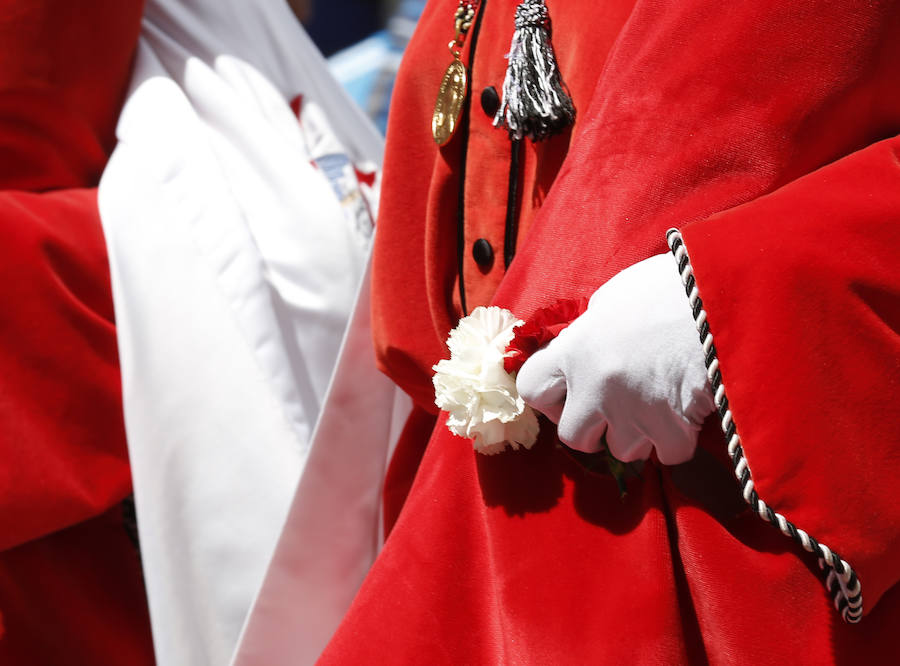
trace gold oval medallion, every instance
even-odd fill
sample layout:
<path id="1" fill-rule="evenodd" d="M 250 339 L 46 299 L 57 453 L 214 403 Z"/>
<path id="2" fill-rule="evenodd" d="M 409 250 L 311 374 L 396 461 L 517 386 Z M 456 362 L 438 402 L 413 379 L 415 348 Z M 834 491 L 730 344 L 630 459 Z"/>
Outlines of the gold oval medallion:
<path id="1" fill-rule="evenodd" d="M 462 62 L 457 57 L 447 69 L 442 80 L 435 105 L 432 122 L 432 130 L 434 139 L 439 146 L 445 145 L 452 137 L 457 127 L 459 117 L 462 111 L 467 89 L 467 77 L 465 68 Z"/>

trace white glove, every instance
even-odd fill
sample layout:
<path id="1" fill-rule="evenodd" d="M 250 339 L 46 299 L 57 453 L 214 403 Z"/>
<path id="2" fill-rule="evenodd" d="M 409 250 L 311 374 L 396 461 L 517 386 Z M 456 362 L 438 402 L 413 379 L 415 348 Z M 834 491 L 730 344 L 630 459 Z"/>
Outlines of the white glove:
<path id="1" fill-rule="evenodd" d="M 674 259 L 669 253 L 643 260 L 616 275 L 592 295 L 587 310 L 545 347 L 533 354 L 517 374 L 517 388 L 526 402 L 558 424 L 559 439 L 571 447 L 586 452 L 599 451 L 604 432 L 610 452 L 624 462 L 648 458 L 654 447 L 661 463 L 671 465 L 687 461 L 693 456 L 701 423 L 715 408 L 705 369 L 703 351 Z"/>

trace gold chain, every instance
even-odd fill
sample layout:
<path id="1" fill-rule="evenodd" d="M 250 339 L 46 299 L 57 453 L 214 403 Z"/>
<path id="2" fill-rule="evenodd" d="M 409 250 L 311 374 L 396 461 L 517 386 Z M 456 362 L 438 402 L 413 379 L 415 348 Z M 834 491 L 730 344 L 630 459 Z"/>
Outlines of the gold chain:
<path id="1" fill-rule="evenodd" d="M 458 57 L 464 44 L 468 32 L 472 25 L 475 15 L 477 2 L 472 2 L 468 0 L 461 0 L 455 14 L 455 27 L 456 35 L 454 40 L 450 42 L 449 47 L 452 56 Z"/>

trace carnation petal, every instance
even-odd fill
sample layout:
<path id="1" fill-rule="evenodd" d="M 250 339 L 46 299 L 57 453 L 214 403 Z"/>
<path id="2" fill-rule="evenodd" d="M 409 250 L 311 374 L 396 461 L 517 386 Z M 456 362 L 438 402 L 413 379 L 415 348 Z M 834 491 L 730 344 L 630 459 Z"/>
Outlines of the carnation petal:
<path id="1" fill-rule="evenodd" d="M 514 338 L 514 329 L 523 323 L 509 311 L 495 306 L 477 308 L 451 331 L 447 343 L 452 357 L 439 361 L 434 367 L 435 404 L 448 413 L 447 426 L 454 434 L 471 438 L 475 449 L 481 453 L 492 454 L 502 452 L 508 444 L 515 450 L 521 445 L 529 449 L 536 440 L 538 428 L 537 419 L 518 394 L 513 376 L 504 369 L 504 361 L 509 343 Z"/>

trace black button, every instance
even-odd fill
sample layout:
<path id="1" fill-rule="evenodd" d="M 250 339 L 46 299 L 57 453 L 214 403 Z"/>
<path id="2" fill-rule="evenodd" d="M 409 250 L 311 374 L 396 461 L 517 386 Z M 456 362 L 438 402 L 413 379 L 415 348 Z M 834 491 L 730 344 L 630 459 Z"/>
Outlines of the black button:
<path id="1" fill-rule="evenodd" d="M 481 102 L 482 108 L 486 115 L 492 118 L 494 117 L 500 105 L 500 100 L 496 88 L 489 86 L 482 91 L 481 98 Z"/>
<path id="2" fill-rule="evenodd" d="M 489 242 L 486 239 L 482 238 L 474 242 L 472 250 L 472 254 L 475 261 L 481 268 L 486 268 L 492 265 L 494 256 L 493 248 Z"/>

